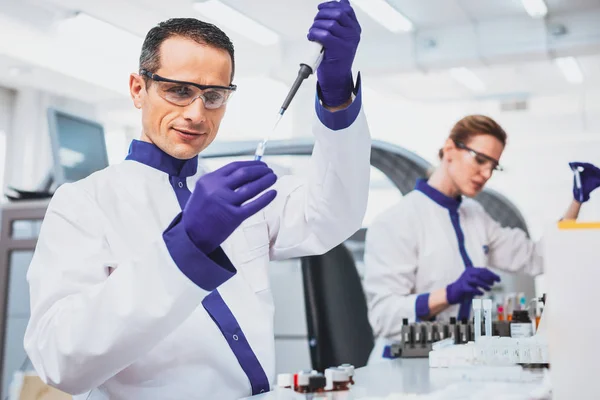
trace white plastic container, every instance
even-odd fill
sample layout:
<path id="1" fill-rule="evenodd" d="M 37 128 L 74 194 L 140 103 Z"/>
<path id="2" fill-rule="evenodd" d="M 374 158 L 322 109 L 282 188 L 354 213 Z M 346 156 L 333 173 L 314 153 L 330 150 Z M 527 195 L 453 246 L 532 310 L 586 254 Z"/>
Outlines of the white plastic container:
<path id="1" fill-rule="evenodd" d="M 553 389 L 553 400 L 596 399 L 600 390 L 600 382 L 597 364 L 600 357 L 600 343 L 597 336 L 600 331 L 600 320 L 596 317 L 593 307 L 597 303 L 598 283 L 600 279 L 599 256 L 598 249 L 600 241 L 600 223 L 590 224 L 580 224 L 568 221 L 559 223 L 544 234 L 544 255 L 547 286 L 547 299 L 542 320 L 547 319 L 546 338 L 547 336 L 551 368 L 550 372 Z"/>

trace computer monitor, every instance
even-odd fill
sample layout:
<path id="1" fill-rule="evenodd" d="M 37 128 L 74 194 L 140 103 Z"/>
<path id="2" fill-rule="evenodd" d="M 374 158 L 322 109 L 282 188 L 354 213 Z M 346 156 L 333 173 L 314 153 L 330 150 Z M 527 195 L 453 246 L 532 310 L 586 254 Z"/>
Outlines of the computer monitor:
<path id="1" fill-rule="evenodd" d="M 48 108 L 49 131 L 54 163 L 52 180 L 55 187 L 67 182 L 73 182 L 84 178 L 108 166 L 108 159 L 103 126 L 99 123 L 66 113 L 56 109 Z"/>

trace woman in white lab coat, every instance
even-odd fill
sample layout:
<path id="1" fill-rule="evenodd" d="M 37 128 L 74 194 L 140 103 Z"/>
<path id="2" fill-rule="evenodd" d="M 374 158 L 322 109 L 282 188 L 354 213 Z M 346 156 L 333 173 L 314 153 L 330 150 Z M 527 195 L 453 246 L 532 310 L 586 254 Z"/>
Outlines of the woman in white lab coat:
<path id="1" fill-rule="evenodd" d="M 74 183 L 59 187 L 48 208 L 28 275 L 31 297 L 31 317 L 25 336 L 24 347 L 42 380 L 80 399 L 140 400 L 235 399 L 269 391 L 275 372 L 273 302 L 267 269 L 269 261 L 322 253 L 336 246 L 361 227 L 368 195 L 371 141 L 361 105 L 360 82 L 354 85 L 351 69 L 361 30 L 348 1 L 322 3 L 308 37 L 322 44 L 325 50 L 317 73 L 319 88 L 313 125 L 315 148 L 305 177 L 278 177 L 261 161 L 239 161 L 205 175 L 198 171 L 198 154 L 212 142 L 225 112 L 225 104 L 233 89 L 233 47 L 228 37 L 214 25 L 190 18 L 178 18 L 163 22 L 149 32 L 143 45 L 139 73 L 130 76 L 130 92 L 135 107 L 141 109 L 142 140 L 133 142 L 126 160 Z"/>
<path id="2" fill-rule="evenodd" d="M 438 319 L 447 320 L 451 317 L 469 318 L 472 297 L 481 295 L 500 279 L 486 267 L 490 266 L 508 271 L 521 271 L 535 276 L 543 271 L 543 262 L 539 246 L 528 238 L 522 230 L 502 227 L 488 215 L 480 204 L 471 199 L 481 191 L 494 172 L 501 169 L 499 162 L 506 143 L 506 133 L 496 122 L 486 116 L 472 115 L 457 121 L 439 154 L 442 163 L 427 180 L 418 181 L 414 190 L 406 195 L 399 203 L 380 215 L 370 226 L 366 237 L 364 286 L 367 296 L 370 322 L 377 340 L 370 361 L 379 359 L 386 354 L 386 346 L 400 339 L 402 322 L 405 317 L 410 321 Z M 571 165 L 584 166 L 582 190 L 574 189 L 575 197 L 564 218 L 577 219 L 581 204 L 600 183 L 600 170 L 588 164 Z"/>

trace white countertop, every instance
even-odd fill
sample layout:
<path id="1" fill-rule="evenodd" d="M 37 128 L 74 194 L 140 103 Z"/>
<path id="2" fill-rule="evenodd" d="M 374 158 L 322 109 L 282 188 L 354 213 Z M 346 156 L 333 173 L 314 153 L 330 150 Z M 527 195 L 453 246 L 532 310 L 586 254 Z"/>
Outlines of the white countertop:
<path id="1" fill-rule="evenodd" d="M 496 382 L 492 379 L 484 382 L 480 380 L 480 370 L 476 370 L 478 378 L 474 381 L 466 374 L 457 369 L 434 368 L 430 370 L 427 358 L 416 358 L 414 359 L 404 359 L 386 360 L 376 364 L 357 369 L 354 376 L 355 384 L 348 395 L 344 396 L 345 399 L 375 398 L 380 397 L 384 398 L 392 394 L 430 394 L 444 389 L 448 390 L 448 394 L 438 398 L 447 399 L 469 399 L 473 398 L 466 389 L 472 389 L 471 393 L 480 393 L 485 388 L 490 390 L 489 396 L 486 396 L 486 400 L 501 399 L 504 393 L 514 400 L 527 399 L 531 390 L 539 386 L 539 381 L 534 383 L 508 383 Z M 307 396 L 297 394 L 289 390 L 282 390 L 278 389 L 268 393 L 247 398 L 253 400 L 292 400 L 308 398 Z M 540 376 L 540 381 L 543 371 L 535 373 Z"/>

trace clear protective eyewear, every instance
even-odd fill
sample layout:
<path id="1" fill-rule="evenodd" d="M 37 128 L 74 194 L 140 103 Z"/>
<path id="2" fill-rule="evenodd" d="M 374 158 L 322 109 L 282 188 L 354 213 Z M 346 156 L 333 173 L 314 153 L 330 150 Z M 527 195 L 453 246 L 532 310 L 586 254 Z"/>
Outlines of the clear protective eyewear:
<path id="1" fill-rule="evenodd" d="M 184 107 L 189 105 L 200 97 L 203 101 L 205 109 L 217 109 L 225 105 L 237 88 L 236 85 L 223 86 L 215 85 L 202 85 L 190 82 L 174 80 L 162 77 L 146 70 L 142 69 L 139 74 L 145 76 L 155 81 L 158 94 L 167 101 L 178 106 Z"/>
<path id="2" fill-rule="evenodd" d="M 458 141 L 454 141 L 457 148 L 467 151 L 479 166 L 488 168 L 493 171 L 503 171 L 504 169 L 499 163 L 498 161 L 491 157 L 477 151 L 467 146 L 463 143 Z"/>

